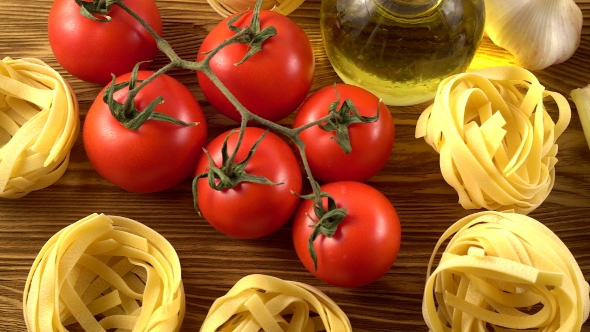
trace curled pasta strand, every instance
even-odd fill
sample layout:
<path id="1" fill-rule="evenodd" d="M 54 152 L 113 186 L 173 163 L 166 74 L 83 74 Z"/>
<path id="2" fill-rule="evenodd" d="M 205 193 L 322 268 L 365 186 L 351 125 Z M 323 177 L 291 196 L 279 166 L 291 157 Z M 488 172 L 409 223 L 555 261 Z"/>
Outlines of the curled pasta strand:
<path id="1" fill-rule="evenodd" d="M 29 332 L 66 331 L 65 326 L 77 323 L 86 331 L 98 332 L 113 329 L 137 332 L 144 331 L 179 331 L 185 313 L 185 298 L 178 256 L 171 244 L 155 231 L 136 221 L 122 217 L 93 214 L 63 229 L 48 240 L 39 253 L 32 266 L 26 282 L 23 299 L 23 306 L 25 322 Z"/>
<path id="2" fill-rule="evenodd" d="M 430 330 L 434 332 L 447 331 L 487 331 L 488 324 L 492 326 L 494 331 L 513 331 L 534 329 L 538 331 L 579 331 L 588 317 L 590 309 L 590 288 L 572 254 L 562 241 L 543 224 L 527 216 L 511 212 L 484 211 L 465 217 L 448 228 L 436 244 L 429 263 L 423 301 L 423 316 Z M 431 272 L 438 252 L 444 242 L 448 242 L 436 269 Z"/>
<path id="3" fill-rule="evenodd" d="M 236 13 L 254 8 L 256 1 L 252 0 L 207 0 L 213 9 L 224 18 Z M 299 7 L 305 0 L 264 0 L 261 9 L 276 12 L 286 16 Z"/>
<path id="4" fill-rule="evenodd" d="M 554 185 L 557 148 L 556 141 L 568 126 L 571 116 L 571 110 L 568 102 L 561 94 L 545 90 L 536 77 L 529 71 L 516 67 L 496 67 L 455 75 L 441 82 L 434 101 L 421 115 L 416 125 L 416 138 L 423 137 L 440 155 L 440 168 L 445 181 L 457 191 L 460 203 L 465 209 L 511 210 L 525 214 L 534 210 L 546 199 Z M 554 122 L 544 106 L 545 97 L 553 98 L 559 110 L 558 122 Z"/>
<path id="5" fill-rule="evenodd" d="M 18 198 L 26 195 L 30 192 L 44 188 L 56 182 L 64 173 L 68 165 L 70 151 L 77 137 L 79 130 L 78 102 L 71 88 L 60 74 L 38 59 L 28 58 L 15 60 L 5 57 L 0 63 L 0 197 L 9 198 Z"/>
<path id="6" fill-rule="evenodd" d="M 268 332 L 312 332 L 316 331 L 339 332 L 351 332 L 352 329 L 348 318 L 336 303 L 319 290 L 309 285 L 291 281 L 286 281 L 270 276 L 254 274 L 245 277 L 238 281 L 227 294 L 215 301 L 209 311 L 200 331 L 205 332 L 224 331 L 247 332 L 257 332 L 261 330 Z M 286 316 L 291 316 L 289 320 L 285 319 Z"/>

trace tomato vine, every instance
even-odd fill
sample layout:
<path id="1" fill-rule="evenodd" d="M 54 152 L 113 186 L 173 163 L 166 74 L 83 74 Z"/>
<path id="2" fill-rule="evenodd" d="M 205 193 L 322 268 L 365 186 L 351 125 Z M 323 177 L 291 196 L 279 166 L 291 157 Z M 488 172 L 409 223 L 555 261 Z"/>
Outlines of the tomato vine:
<path id="1" fill-rule="evenodd" d="M 336 208 L 336 204 L 332 199 L 327 211 L 323 207 L 322 198 L 327 195 L 321 191 L 320 186 L 314 178 L 307 159 L 305 149 L 305 142 L 298 136 L 302 131 L 314 126 L 323 125 L 328 130 L 332 127 L 339 127 L 337 132 L 341 146 L 346 151 L 347 129 L 340 126 L 343 121 L 349 123 L 363 123 L 376 121 L 378 114 L 374 117 L 361 117 L 355 112 L 350 116 L 351 110 L 355 111 L 354 106 L 347 102 L 341 111 L 332 110 L 321 118 L 298 127 L 288 128 L 253 113 L 244 107 L 239 101 L 214 74 L 209 64 L 214 55 L 226 46 L 237 43 L 248 44 L 249 50 L 245 56 L 237 65 L 245 61 L 250 57 L 260 51 L 264 42 L 275 35 L 276 31 L 274 27 L 260 28 L 259 12 L 262 4 L 261 0 L 257 1 L 250 25 L 239 29 L 231 24 L 236 20 L 228 20 L 228 26 L 235 34 L 207 53 L 201 61 L 188 61 L 180 58 L 165 39 L 161 37 L 140 17 L 124 4 L 123 0 L 94 0 L 90 2 L 75 0 L 81 7 L 81 13 L 96 20 L 96 15 L 103 17 L 108 21 L 108 10 L 112 5 L 117 5 L 137 20 L 155 38 L 158 49 L 166 55 L 170 62 L 155 72 L 149 78 L 136 82 L 132 77 L 132 82 L 126 85 L 130 88 L 127 98 L 123 104 L 113 101 L 113 92 L 123 87 L 114 84 L 115 78 L 113 74 L 113 83 L 106 89 L 104 99 L 111 109 L 113 115 L 124 125 L 133 130 L 138 128 L 142 123 L 148 119 L 173 122 L 179 125 L 192 125 L 187 123 L 176 122 L 172 119 L 160 117 L 153 109 L 162 100 L 156 99 L 151 105 L 149 111 L 150 115 L 141 115 L 135 108 L 133 100 L 141 89 L 160 75 L 174 68 L 181 68 L 204 73 L 213 83 L 228 99 L 241 115 L 240 127 L 238 140 L 232 153 L 228 155 L 222 168 L 235 169 L 227 166 L 233 164 L 235 156 L 240 146 L 247 124 L 253 121 L 281 134 L 290 139 L 298 149 L 305 173 L 311 185 L 312 193 L 304 198 L 313 200 L 316 207 L 317 228 L 314 235 L 309 239 L 310 245 L 319 234 L 333 234 L 338 222 L 326 227 L 329 223 L 326 219 L 332 220 L 332 215 L 337 215 L 336 219 L 341 221 L 347 213 L 343 208 Z M 210 172 L 209 177 L 221 177 L 218 173 L 223 171 L 216 167 L 214 172 Z M 309 250 L 317 269 L 317 258 L 314 251 Z M 193 182 L 193 193 L 197 181 L 200 177 L 196 176 Z M 209 182 L 216 182 L 210 178 Z"/>

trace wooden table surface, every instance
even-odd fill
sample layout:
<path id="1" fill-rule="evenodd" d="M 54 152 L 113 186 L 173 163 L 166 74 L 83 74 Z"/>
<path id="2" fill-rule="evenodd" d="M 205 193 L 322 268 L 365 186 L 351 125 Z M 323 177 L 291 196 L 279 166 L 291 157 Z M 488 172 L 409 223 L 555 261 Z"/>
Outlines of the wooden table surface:
<path id="1" fill-rule="evenodd" d="M 60 229 L 94 212 L 123 216 L 142 222 L 159 232 L 171 242 L 180 256 L 187 303 L 187 311 L 181 331 L 195 331 L 199 329 L 208 310 L 215 299 L 225 294 L 237 280 L 251 273 L 261 273 L 317 286 L 335 300 L 348 315 L 355 331 L 427 331 L 421 312 L 422 297 L 428 259 L 437 240 L 451 223 L 475 211 L 464 210 L 458 203 L 457 193 L 442 179 L 438 164 L 439 155 L 421 139 L 414 139 L 415 122 L 426 104 L 409 107 L 390 107 L 397 127 L 395 147 L 384 169 L 367 183 L 382 191 L 394 204 L 401 220 L 403 235 L 401 249 L 396 263 L 384 277 L 369 286 L 357 289 L 345 289 L 330 286 L 316 279 L 299 262 L 290 239 L 290 223 L 272 235 L 256 240 L 236 240 L 217 232 L 193 210 L 190 179 L 173 189 L 153 194 L 137 194 L 126 192 L 103 179 L 94 171 L 86 156 L 80 135 L 71 153 L 71 162 L 65 175 L 54 185 L 16 200 L 0 199 L 0 331 L 26 331 L 22 313 L 22 293 L 31 264 L 44 243 Z M 529 215 L 548 226 L 565 242 L 576 258 L 586 279 L 590 278 L 590 150 L 586 144 L 577 113 L 573 107 L 571 124 L 560 139 L 555 187 L 545 202 Z M 101 87 L 80 81 L 65 72 L 57 63 L 48 44 L 46 25 L 51 0 L 0 0 L 0 57 L 37 57 L 60 71 L 71 84 L 79 100 L 81 121 Z M 182 58 L 194 60 L 201 41 L 221 18 L 204 0 L 156 0 L 164 20 L 164 36 Z M 577 0 L 585 16 L 581 46 L 569 61 L 535 73 L 547 88 L 569 96 L 570 90 L 590 84 L 590 0 Z M 308 0 L 290 15 L 307 33 L 313 44 L 316 60 L 316 74 L 312 91 L 339 81 L 324 54 L 319 27 L 319 0 Z M 207 115 L 210 138 L 235 125 L 212 109 L 199 88 L 194 73 L 176 70 L 171 74 L 187 85 L 201 103 Z M 488 65 L 499 59 L 511 61 L 510 55 L 485 38 L 476 61 L 487 60 Z M 162 65 L 168 60 L 160 53 L 154 66 Z M 590 331 L 590 323 L 585 323 L 583 330 Z"/>

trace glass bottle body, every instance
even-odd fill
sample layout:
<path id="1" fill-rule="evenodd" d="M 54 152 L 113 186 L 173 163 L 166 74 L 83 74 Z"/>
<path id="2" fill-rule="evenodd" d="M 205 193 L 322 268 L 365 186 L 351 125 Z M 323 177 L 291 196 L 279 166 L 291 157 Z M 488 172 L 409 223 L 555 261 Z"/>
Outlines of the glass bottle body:
<path id="1" fill-rule="evenodd" d="M 321 13 L 321 25 L 324 44 L 327 55 L 335 71 L 344 82 L 360 86 L 372 92 L 389 105 L 413 105 L 432 99 L 440 82 L 446 77 L 466 71 L 482 39 L 485 19 L 484 0 L 322 0 Z"/>

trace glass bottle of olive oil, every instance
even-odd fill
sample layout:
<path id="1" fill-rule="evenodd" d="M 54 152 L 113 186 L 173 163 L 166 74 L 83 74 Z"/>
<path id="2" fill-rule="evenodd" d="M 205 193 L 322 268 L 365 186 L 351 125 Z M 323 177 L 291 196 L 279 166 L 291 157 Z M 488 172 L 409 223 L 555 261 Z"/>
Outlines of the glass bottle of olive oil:
<path id="1" fill-rule="evenodd" d="M 413 105 L 432 99 L 440 82 L 448 76 L 463 72 L 467 69 L 482 39 L 485 19 L 484 0 L 322 0 L 321 11 L 321 21 L 322 35 L 327 56 L 336 72 L 344 82 L 365 88 L 381 98 L 387 105 Z"/>

